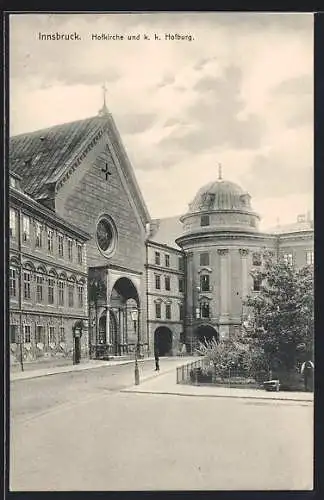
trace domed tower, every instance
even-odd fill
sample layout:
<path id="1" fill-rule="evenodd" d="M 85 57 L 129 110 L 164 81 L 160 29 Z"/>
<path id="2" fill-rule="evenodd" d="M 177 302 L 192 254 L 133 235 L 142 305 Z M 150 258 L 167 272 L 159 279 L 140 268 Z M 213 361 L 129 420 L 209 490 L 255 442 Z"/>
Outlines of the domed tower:
<path id="1" fill-rule="evenodd" d="M 243 300 L 256 286 L 250 273 L 253 268 L 262 265 L 262 247 L 274 248 L 274 239 L 259 232 L 258 226 L 260 218 L 251 205 L 251 196 L 237 184 L 222 179 L 220 167 L 218 180 L 209 183 L 200 188 L 190 205 L 188 212 L 180 218 L 183 225 L 183 233 L 175 242 L 185 251 L 186 265 L 185 331 L 188 346 L 194 346 L 198 341 L 213 338 L 224 340 L 240 332 L 243 315 Z"/>

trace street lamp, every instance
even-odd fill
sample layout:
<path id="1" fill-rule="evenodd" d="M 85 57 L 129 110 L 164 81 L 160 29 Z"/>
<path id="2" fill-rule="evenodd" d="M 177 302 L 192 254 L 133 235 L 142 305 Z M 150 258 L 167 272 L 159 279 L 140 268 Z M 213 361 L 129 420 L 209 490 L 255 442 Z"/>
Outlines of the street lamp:
<path id="1" fill-rule="evenodd" d="M 131 311 L 131 315 L 133 322 L 135 330 L 135 335 L 137 332 L 137 343 L 135 351 L 135 369 L 134 373 L 135 379 L 135 385 L 139 385 L 140 382 L 139 377 L 138 358 L 137 360 L 139 345 L 139 337 L 138 339 L 139 329 L 137 324 L 138 318 L 138 309 L 134 309 Z"/>

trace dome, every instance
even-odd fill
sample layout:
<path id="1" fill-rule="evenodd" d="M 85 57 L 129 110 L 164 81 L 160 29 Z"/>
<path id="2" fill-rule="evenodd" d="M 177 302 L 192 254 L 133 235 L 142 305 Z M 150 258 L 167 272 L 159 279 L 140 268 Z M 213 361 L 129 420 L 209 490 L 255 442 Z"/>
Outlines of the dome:
<path id="1" fill-rule="evenodd" d="M 232 182 L 224 180 L 218 180 L 209 183 L 200 188 L 192 202 L 189 205 L 189 212 L 193 213 L 202 211 L 227 210 L 243 210 L 251 211 L 250 198 L 251 198 L 248 192 L 243 190 L 240 186 Z"/>

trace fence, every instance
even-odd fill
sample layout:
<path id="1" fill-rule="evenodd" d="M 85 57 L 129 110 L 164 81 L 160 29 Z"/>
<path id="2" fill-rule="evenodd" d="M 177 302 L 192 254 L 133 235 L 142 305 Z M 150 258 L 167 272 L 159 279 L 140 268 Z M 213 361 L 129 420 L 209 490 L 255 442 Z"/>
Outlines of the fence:
<path id="1" fill-rule="evenodd" d="M 206 358 L 202 357 L 197 360 L 186 364 L 177 368 L 177 384 L 209 384 L 225 386 L 240 387 L 248 386 L 249 387 L 255 386 L 256 387 L 261 385 L 264 381 L 269 379 L 269 374 L 264 371 L 257 373 L 252 377 L 243 370 L 237 367 L 229 367 L 220 375 L 216 375 L 214 368 Z"/>

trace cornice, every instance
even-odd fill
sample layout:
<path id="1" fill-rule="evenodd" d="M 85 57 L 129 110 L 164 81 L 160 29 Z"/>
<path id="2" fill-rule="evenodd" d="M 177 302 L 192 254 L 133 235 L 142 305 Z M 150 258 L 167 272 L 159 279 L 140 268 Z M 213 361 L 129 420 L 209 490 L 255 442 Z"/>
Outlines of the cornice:
<path id="1" fill-rule="evenodd" d="M 218 240 L 242 240 L 240 239 L 260 241 L 260 240 L 272 242 L 276 242 L 278 240 L 277 236 L 261 233 L 238 231 L 211 231 L 213 232 L 190 233 L 183 235 L 176 239 L 177 244 L 184 244 L 188 242 L 195 242 L 199 243 L 208 240 L 214 240 L 215 242 Z"/>
<path id="2" fill-rule="evenodd" d="M 183 251 L 182 250 L 163 243 L 155 242 L 154 240 L 148 239 L 146 241 L 146 245 L 149 246 L 151 246 L 155 248 L 160 248 L 169 250 L 176 253 L 180 255 L 180 256 L 183 255 Z"/>
<path id="3" fill-rule="evenodd" d="M 56 213 L 48 209 L 30 197 L 19 191 L 13 188 L 9 188 L 9 200 L 14 203 L 18 204 L 20 209 L 26 208 L 33 214 L 44 219 L 48 222 L 53 224 L 60 229 L 65 232 L 71 235 L 80 239 L 85 242 L 91 238 L 89 234 L 73 225 L 57 215 Z"/>

